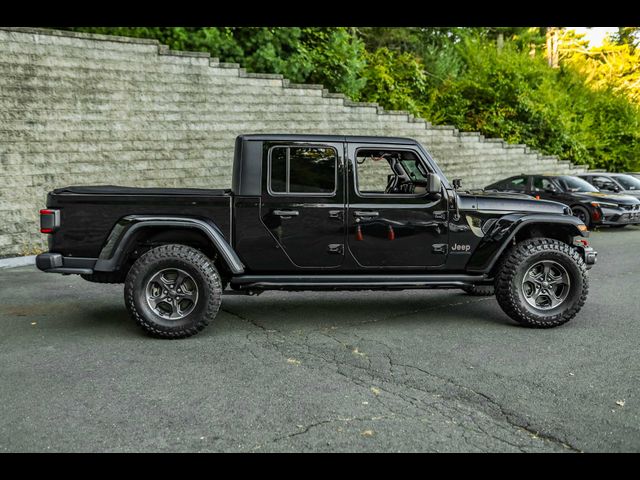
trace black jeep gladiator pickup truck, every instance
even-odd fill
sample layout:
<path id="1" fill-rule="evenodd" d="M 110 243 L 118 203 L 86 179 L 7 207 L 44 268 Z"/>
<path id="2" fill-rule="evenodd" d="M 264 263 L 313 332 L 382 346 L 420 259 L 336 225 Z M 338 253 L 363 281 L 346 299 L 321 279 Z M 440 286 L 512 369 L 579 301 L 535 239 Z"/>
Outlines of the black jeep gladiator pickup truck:
<path id="1" fill-rule="evenodd" d="M 47 208 L 40 211 L 41 231 L 49 235 L 49 252 L 37 256 L 37 267 L 46 272 L 80 275 L 89 282 L 124 283 L 125 304 L 134 320 L 150 335 L 167 338 L 187 337 L 200 331 L 217 315 L 224 290 L 254 294 L 270 289 L 291 290 L 386 290 L 420 288 L 459 288 L 473 295 L 495 295 L 502 309 L 514 320 L 530 327 L 555 327 L 572 319 L 584 304 L 588 290 L 588 270 L 596 261 L 596 252 L 588 245 L 586 226 L 563 204 L 512 194 L 462 193 L 452 186 L 426 150 L 417 142 L 407 138 L 265 134 L 237 137 L 231 190 L 148 188 L 93 186 L 60 188 L 48 193 Z"/>

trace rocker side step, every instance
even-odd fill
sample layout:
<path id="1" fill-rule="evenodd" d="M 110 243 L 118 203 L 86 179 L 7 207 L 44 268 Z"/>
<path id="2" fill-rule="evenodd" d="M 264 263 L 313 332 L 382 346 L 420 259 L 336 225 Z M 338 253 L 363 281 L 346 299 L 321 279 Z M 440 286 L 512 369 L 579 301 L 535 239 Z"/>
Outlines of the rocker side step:
<path id="1" fill-rule="evenodd" d="M 456 288 L 487 283 L 491 280 L 484 275 L 448 274 L 425 274 L 417 275 L 411 274 L 401 275 L 395 274 L 393 275 L 307 275 L 303 276 L 277 275 L 245 275 L 232 278 L 230 284 L 233 289 L 242 290 L 378 290 L 390 290 L 428 288 Z"/>

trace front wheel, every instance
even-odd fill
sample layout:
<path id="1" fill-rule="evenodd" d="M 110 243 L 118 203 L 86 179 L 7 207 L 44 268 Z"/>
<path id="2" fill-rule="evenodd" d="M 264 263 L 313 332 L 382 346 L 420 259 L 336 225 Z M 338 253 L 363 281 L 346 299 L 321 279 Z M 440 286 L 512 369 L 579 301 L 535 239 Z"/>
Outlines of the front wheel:
<path id="1" fill-rule="evenodd" d="M 591 228 L 592 224 L 591 220 L 591 216 L 589 212 L 585 207 L 579 206 L 573 206 L 572 209 L 573 215 L 582 221 L 587 227 L 587 228 Z"/>
<path id="2" fill-rule="evenodd" d="M 220 307 L 222 291 L 221 280 L 217 270 L 212 261 L 197 249 L 183 245 L 174 244 L 157 247 L 144 254 L 134 263 L 127 276 L 125 284 L 125 300 L 126 306 L 135 322 L 149 334 L 156 337 L 173 339 L 189 337 L 201 331 L 216 315 Z"/>
<path id="3" fill-rule="evenodd" d="M 496 297 L 501 308 L 513 319 L 526 326 L 538 328 L 548 328 L 562 325 L 574 317 L 585 303 L 588 291 L 588 283 L 587 268 L 580 254 L 569 245 L 558 240 L 546 238 L 538 238 L 524 241 L 512 248 L 503 259 L 498 270 L 495 281 Z"/>

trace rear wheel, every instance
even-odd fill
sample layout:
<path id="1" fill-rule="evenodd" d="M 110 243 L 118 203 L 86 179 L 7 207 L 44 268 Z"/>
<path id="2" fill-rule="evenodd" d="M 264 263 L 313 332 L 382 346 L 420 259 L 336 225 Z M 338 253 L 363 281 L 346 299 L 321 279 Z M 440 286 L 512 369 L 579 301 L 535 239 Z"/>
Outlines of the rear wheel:
<path id="1" fill-rule="evenodd" d="M 580 254 L 569 245 L 554 239 L 538 238 L 523 241 L 511 249 L 502 260 L 496 276 L 496 297 L 502 309 L 513 319 L 526 326 L 540 328 L 548 328 L 561 325 L 572 319 L 579 311 L 584 304 L 588 291 L 588 279 L 586 266 Z"/>
<path id="2" fill-rule="evenodd" d="M 183 245 L 163 245 L 147 252 L 136 261 L 129 272 L 125 284 L 125 303 L 134 321 L 150 335 L 162 338 L 185 338 L 201 332 L 216 315 L 220 307 L 222 289 L 220 277 L 212 261 L 197 249 Z"/>

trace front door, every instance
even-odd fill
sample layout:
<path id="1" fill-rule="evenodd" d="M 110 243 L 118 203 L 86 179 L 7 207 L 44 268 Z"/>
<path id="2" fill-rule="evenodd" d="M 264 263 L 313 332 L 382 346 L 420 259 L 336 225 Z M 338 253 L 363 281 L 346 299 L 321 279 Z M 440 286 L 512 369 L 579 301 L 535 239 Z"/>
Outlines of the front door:
<path id="1" fill-rule="evenodd" d="M 344 173 L 343 169 L 344 147 L 343 143 L 322 143 L 314 144 L 294 142 L 266 143 L 266 164 L 263 169 L 263 193 L 261 211 L 261 220 L 294 267 L 313 269 L 339 267 L 343 262 L 345 249 L 344 202 Z"/>
<path id="2" fill-rule="evenodd" d="M 432 172 L 427 161 L 418 149 L 388 145 L 364 144 L 348 144 L 347 155 L 349 164 L 348 181 L 348 202 L 346 215 L 348 247 L 356 262 L 363 267 L 380 268 L 400 268 L 421 269 L 441 266 L 446 262 L 448 247 L 448 215 L 445 193 L 426 193 L 426 175 Z"/>

